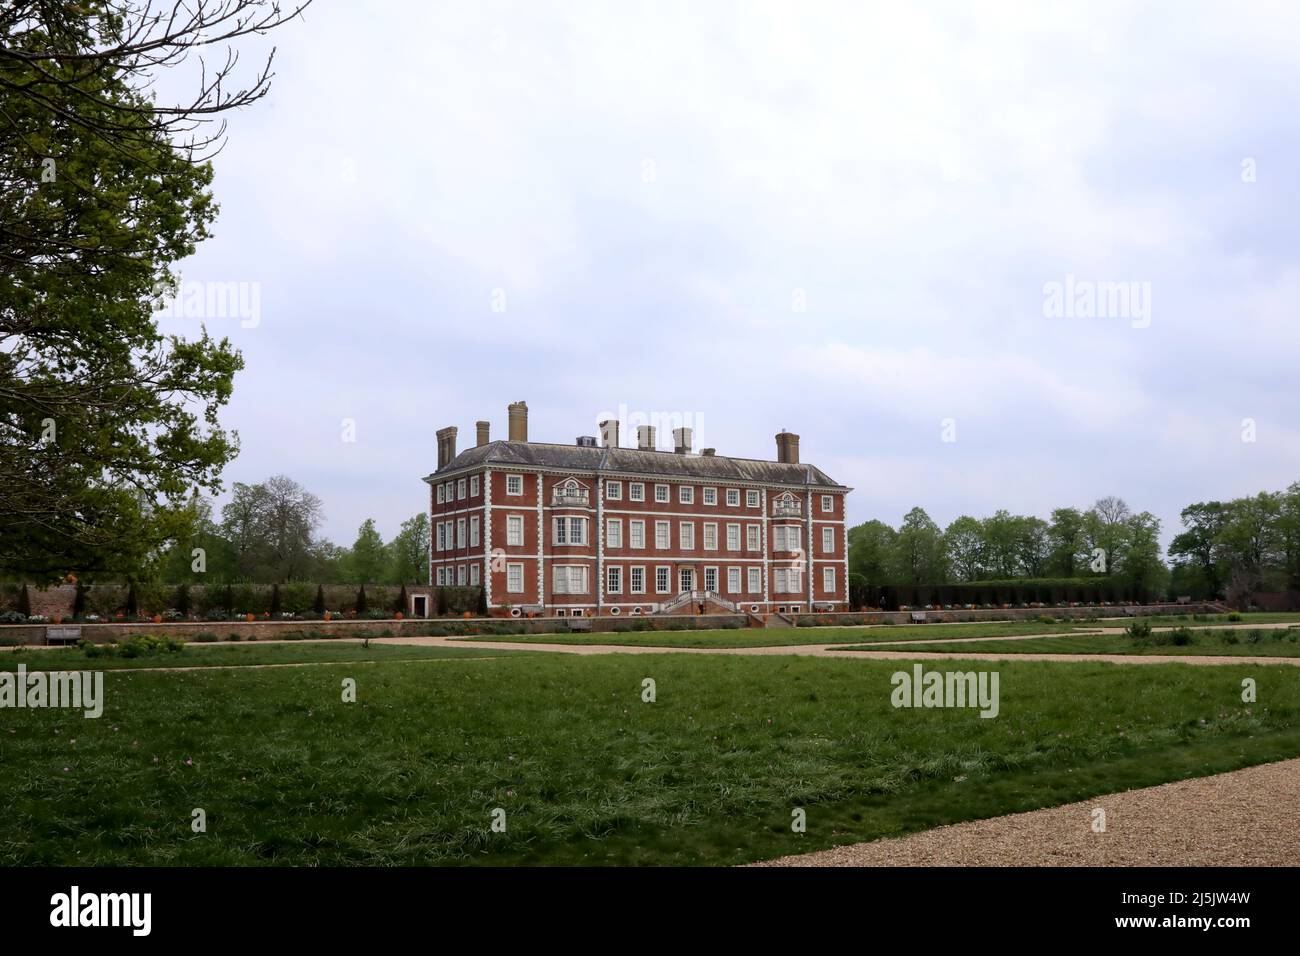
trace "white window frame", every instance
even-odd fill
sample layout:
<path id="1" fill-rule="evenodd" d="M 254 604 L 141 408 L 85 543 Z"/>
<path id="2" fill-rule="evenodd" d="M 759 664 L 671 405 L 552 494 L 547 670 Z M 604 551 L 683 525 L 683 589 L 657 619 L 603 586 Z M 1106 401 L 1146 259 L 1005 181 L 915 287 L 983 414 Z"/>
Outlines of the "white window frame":
<path id="1" fill-rule="evenodd" d="M 589 567 L 585 564 L 557 564 L 552 566 L 552 593 L 556 595 L 586 595 L 590 593 Z"/>
<path id="2" fill-rule="evenodd" d="M 726 526 L 726 550 L 731 551 L 737 551 L 741 550 L 741 527 L 740 523 L 728 523 Z"/>
<path id="3" fill-rule="evenodd" d="M 524 490 L 523 474 L 506 474 L 506 494 L 510 496 L 523 496 Z M 517 486 L 517 490 L 511 490 L 513 486 Z"/>
<path id="4" fill-rule="evenodd" d="M 671 593 L 671 566 L 655 566 L 655 593 L 660 594 L 666 594 Z"/>
<path id="5" fill-rule="evenodd" d="M 609 565 L 606 569 L 606 593 L 611 594 L 622 594 L 622 574 L 623 568 L 619 565 Z"/>
<path id="6" fill-rule="evenodd" d="M 558 546 L 584 546 L 588 543 L 587 526 L 587 518 L 577 516 L 554 516 L 553 521 L 553 527 L 552 543 Z"/>
<path id="7" fill-rule="evenodd" d="M 456 485 L 457 500 L 465 500 L 467 489 L 467 479 L 463 478 L 459 478 Z"/>
<path id="8" fill-rule="evenodd" d="M 445 504 L 445 486 L 441 483 L 436 486 L 436 500 L 438 504 Z"/>
<path id="9" fill-rule="evenodd" d="M 481 533 L 480 522 L 481 518 L 477 515 L 470 516 L 469 531 L 469 547 L 475 547 L 479 546 Z"/>
<path id="10" fill-rule="evenodd" d="M 832 566 L 828 566 L 823 568 L 822 572 L 823 576 L 823 590 L 829 594 L 833 594 L 837 593 L 836 584 L 836 569 Z"/>
<path id="11" fill-rule="evenodd" d="M 681 521 L 679 524 L 679 534 L 678 538 L 679 548 L 684 551 L 690 551 L 695 549 L 695 523 L 692 521 Z"/>
<path id="12" fill-rule="evenodd" d="M 480 481 L 479 476 L 475 475 L 470 477 L 469 482 L 469 494 L 471 497 L 475 497 L 479 495 Z"/>
<path id="13" fill-rule="evenodd" d="M 606 547 L 622 549 L 623 545 L 623 521 L 619 518 L 607 518 L 606 539 Z"/>
<path id="14" fill-rule="evenodd" d="M 671 548 L 671 523 L 668 521 L 660 520 L 655 522 L 655 550 L 666 550 Z"/>
<path id="15" fill-rule="evenodd" d="M 462 549 L 466 547 L 466 542 L 467 524 L 465 518 L 460 518 L 456 520 L 456 549 Z"/>
<path id="16" fill-rule="evenodd" d="M 694 487 L 690 485 L 680 485 L 678 493 L 678 503 L 683 504 L 694 504 Z"/>
<path id="17" fill-rule="evenodd" d="M 726 506 L 731 507 L 739 507 L 741 499 L 740 496 L 740 490 L 735 488 L 726 488 L 725 493 Z"/>
<path id="18" fill-rule="evenodd" d="M 754 594 L 761 593 L 762 589 L 761 568 L 757 567 L 751 567 L 747 569 L 746 579 L 747 593 Z"/>
<path id="19" fill-rule="evenodd" d="M 821 509 L 823 513 L 834 513 L 834 495 L 824 494 L 821 497 Z"/>
<path id="20" fill-rule="evenodd" d="M 642 519 L 631 519 L 629 522 L 629 547 L 635 549 L 644 549 L 645 545 L 645 521 Z"/>
<path id="21" fill-rule="evenodd" d="M 748 489 L 746 495 L 746 506 L 752 508 L 760 506 L 761 500 L 759 491 L 755 489 Z"/>
<path id="22" fill-rule="evenodd" d="M 629 593 L 636 594 L 644 594 L 646 589 L 645 566 L 631 566 L 629 569 Z"/>
<path id="23" fill-rule="evenodd" d="M 645 486 L 643 482 L 631 482 L 629 485 L 629 501 L 645 502 Z"/>
<path id="24" fill-rule="evenodd" d="M 720 591 L 719 586 L 719 568 L 716 566 L 705 566 L 702 585 L 704 590 L 717 593 Z M 712 587 L 709 583 L 712 577 Z"/>
<path id="25" fill-rule="evenodd" d="M 435 579 L 436 585 L 440 587 L 445 586 L 445 573 L 446 569 L 441 566 L 436 569 Z"/>
<path id="26" fill-rule="evenodd" d="M 605 500 L 616 501 L 622 500 L 622 481 L 613 481 L 607 480 L 605 484 Z"/>
<path id="27" fill-rule="evenodd" d="M 704 487 L 702 490 L 702 503 L 707 506 L 717 506 L 717 487 Z"/>
<path id="28" fill-rule="evenodd" d="M 741 593 L 741 585 L 742 581 L 741 568 L 737 566 L 729 566 L 727 569 L 727 593 L 732 594 L 737 594 Z"/>
<path id="29" fill-rule="evenodd" d="M 761 550 L 761 543 L 760 526 L 756 524 L 750 524 L 746 526 L 746 551 L 756 551 Z"/>
<path id="30" fill-rule="evenodd" d="M 835 528 L 827 526 L 822 528 L 822 549 L 823 553 L 834 553 L 834 548 Z"/>
<path id="31" fill-rule="evenodd" d="M 456 566 L 456 576 L 457 586 L 462 587 L 466 585 L 467 579 L 467 569 L 465 565 L 461 564 Z"/>
<path id="32" fill-rule="evenodd" d="M 507 516 L 506 523 L 506 546 L 511 547 L 522 547 L 524 543 L 525 527 L 525 520 L 523 515 L 512 514 Z"/>
<path id="33" fill-rule="evenodd" d="M 470 578 L 470 586 L 479 586 L 481 582 L 480 571 L 480 565 L 476 563 L 469 566 Z"/>
<path id="34" fill-rule="evenodd" d="M 654 487 L 654 501 L 657 503 L 671 503 L 670 485 L 665 484 L 656 484 Z"/>
<path id="35" fill-rule="evenodd" d="M 703 525 L 702 545 L 704 550 L 718 550 L 718 524 L 715 522 L 705 522 Z"/>
<path id="36" fill-rule="evenodd" d="M 524 593 L 524 564 L 520 562 L 507 563 L 506 570 L 506 589 L 508 593 Z"/>

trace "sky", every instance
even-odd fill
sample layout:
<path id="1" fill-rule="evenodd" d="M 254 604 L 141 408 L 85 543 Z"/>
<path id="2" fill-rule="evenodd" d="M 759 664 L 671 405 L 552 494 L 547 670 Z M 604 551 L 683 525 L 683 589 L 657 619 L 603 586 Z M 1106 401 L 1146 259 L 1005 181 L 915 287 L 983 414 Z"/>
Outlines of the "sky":
<path id="1" fill-rule="evenodd" d="M 1300 479 L 1297 182 L 1300 165 L 1300 7 L 1290 4 L 591 3 L 316 2 L 301 19 L 240 48 L 248 69 L 271 42 L 278 47 L 270 95 L 230 119 L 226 148 L 214 161 L 219 216 L 212 237 L 179 270 L 192 289 L 241 288 L 244 300 L 175 308 L 163 331 L 227 335 L 246 360 L 222 422 L 239 433 L 241 452 L 224 474 L 227 485 L 286 473 L 324 500 L 324 536 L 347 545 L 368 516 L 389 539 L 403 520 L 425 509 L 439 427 L 458 425 L 460 449 L 472 446 L 478 418 L 504 439 L 508 403 L 528 401 L 531 439 L 570 443 L 613 412 L 693 425 L 696 445 L 726 455 L 774 459 L 777 430 L 801 434 L 801 457 L 850 487 L 848 519 L 897 523 L 918 504 L 943 526 L 960 514 L 1040 514 L 1114 495 L 1161 518 L 1166 543 L 1185 504 L 1279 489 Z"/>

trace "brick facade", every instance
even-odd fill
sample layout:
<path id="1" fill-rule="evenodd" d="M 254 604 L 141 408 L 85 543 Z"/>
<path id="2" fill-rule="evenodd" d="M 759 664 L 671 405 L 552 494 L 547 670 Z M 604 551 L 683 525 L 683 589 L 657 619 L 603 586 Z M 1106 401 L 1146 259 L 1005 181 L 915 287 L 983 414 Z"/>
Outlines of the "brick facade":
<path id="1" fill-rule="evenodd" d="M 689 430 L 677 437 L 677 451 L 653 451 L 653 434 L 641 437 L 638 449 L 580 439 L 575 446 L 526 440 L 526 408 L 512 406 L 512 441 L 488 441 L 486 423 L 479 423 L 479 445 L 456 455 L 454 427 L 439 431 L 439 468 L 428 477 L 432 528 L 430 584 L 486 585 L 489 611 L 498 615 L 626 616 L 751 611 L 755 613 L 845 610 L 848 604 L 845 502 L 849 490 L 798 459 L 798 436 L 778 434 L 778 461 L 760 461 L 691 453 Z"/>

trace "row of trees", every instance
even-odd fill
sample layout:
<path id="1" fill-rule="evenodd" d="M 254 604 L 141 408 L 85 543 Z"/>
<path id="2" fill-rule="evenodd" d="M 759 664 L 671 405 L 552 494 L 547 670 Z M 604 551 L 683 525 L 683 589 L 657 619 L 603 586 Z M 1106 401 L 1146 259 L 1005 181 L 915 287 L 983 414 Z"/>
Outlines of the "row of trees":
<path id="1" fill-rule="evenodd" d="M 256 484 L 234 483 L 230 500 L 215 518 L 211 500 L 197 495 L 190 500 L 187 531 L 173 538 L 144 572 L 142 576 L 172 584 L 241 581 L 266 584 L 300 581 L 348 584 L 427 584 L 430 529 L 428 514 L 420 513 L 402 523 L 396 536 L 386 543 L 371 518 L 362 522 L 352 546 L 339 546 L 316 534 L 324 515 L 320 499 L 286 476 L 275 476 Z"/>
<path id="2" fill-rule="evenodd" d="M 1256 591 L 1300 590 L 1300 481 L 1279 492 L 1262 492 L 1254 496 L 1222 502 L 1215 501 L 1194 503 L 1181 511 L 1182 532 L 1172 540 L 1168 553 L 1173 563 L 1171 589 L 1198 597 L 1224 596 L 1234 604 Z"/>
<path id="3" fill-rule="evenodd" d="M 1142 589 L 1162 588 L 1169 574 L 1161 560 L 1160 521 L 1148 512 L 1134 513 L 1121 498 L 1101 498 L 1090 509 L 1060 508 L 1053 511 L 1049 520 L 1000 511 L 985 519 L 962 515 L 943 529 L 920 507 L 910 510 L 897 530 L 878 519 L 866 522 L 849 530 L 849 570 L 860 582 L 871 587 L 937 585 L 954 583 L 1027 579 L 1068 579 L 1107 578 Z"/>

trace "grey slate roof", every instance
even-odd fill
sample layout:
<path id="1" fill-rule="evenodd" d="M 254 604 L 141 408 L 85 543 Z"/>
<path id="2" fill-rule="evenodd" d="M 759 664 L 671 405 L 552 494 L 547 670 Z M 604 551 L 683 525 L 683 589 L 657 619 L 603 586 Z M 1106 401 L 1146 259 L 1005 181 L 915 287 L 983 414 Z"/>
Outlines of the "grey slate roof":
<path id="1" fill-rule="evenodd" d="M 723 481 L 844 488 L 815 466 L 803 463 L 786 463 L 721 456 L 687 455 L 661 451 L 644 451 L 628 448 L 589 447 L 535 442 L 495 441 L 462 451 L 449 463 L 426 478 L 433 481 L 437 476 L 483 465 L 502 466 L 528 466 L 579 472 L 607 471 L 644 475 Z"/>

